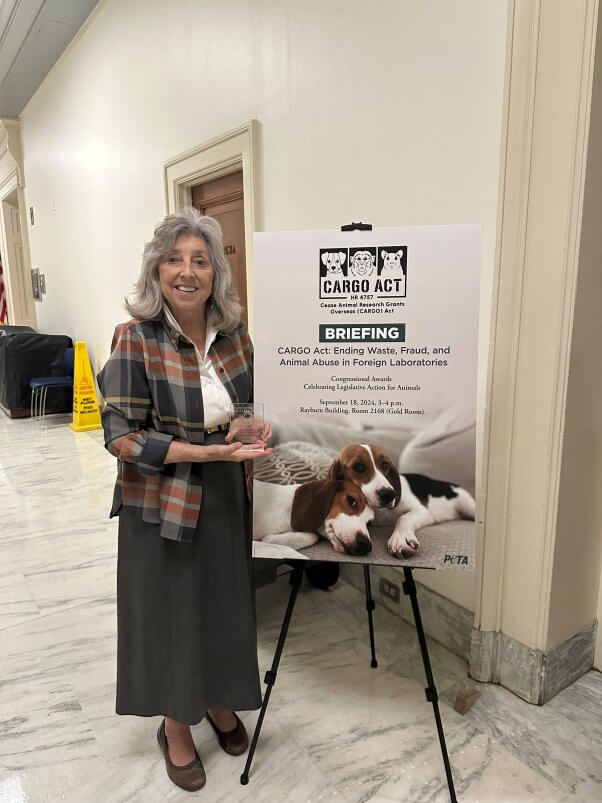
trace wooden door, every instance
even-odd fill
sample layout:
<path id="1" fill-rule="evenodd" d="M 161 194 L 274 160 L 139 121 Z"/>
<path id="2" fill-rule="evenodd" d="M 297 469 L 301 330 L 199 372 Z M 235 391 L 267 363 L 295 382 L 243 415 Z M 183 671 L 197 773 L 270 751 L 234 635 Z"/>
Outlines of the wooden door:
<path id="1" fill-rule="evenodd" d="M 31 280 L 30 274 L 28 273 L 25 259 L 21 219 L 17 205 L 5 200 L 1 204 L 1 212 L 3 216 L 6 239 L 6 251 L 4 255 L 3 271 L 8 310 L 8 317 L 12 324 L 36 327 Z"/>
<path id="2" fill-rule="evenodd" d="M 192 187 L 192 204 L 203 213 L 217 219 L 222 229 L 225 255 L 231 267 L 233 282 L 243 306 L 243 320 L 247 325 L 247 289 L 245 247 L 243 175 L 241 170 L 234 173 Z"/>

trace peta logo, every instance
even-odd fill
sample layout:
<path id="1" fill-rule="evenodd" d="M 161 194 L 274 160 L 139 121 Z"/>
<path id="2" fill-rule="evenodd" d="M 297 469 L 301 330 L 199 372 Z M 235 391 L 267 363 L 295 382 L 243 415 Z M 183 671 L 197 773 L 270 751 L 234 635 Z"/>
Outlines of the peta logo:
<path id="1" fill-rule="evenodd" d="M 454 555 L 446 554 L 444 557 L 443 564 L 458 565 L 469 565 L 468 556 L 459 554 Z"/>
<path id="2" fill-rule="evenodd" d="M 376 299 L 405 298 L 407 285 L 407 267 L 408 247 L 403 245 L 384 246 L 361 246 L 349 248 L 327 248 L 319 249 L 320 299 L 345 299 L 370 301 Z"/>

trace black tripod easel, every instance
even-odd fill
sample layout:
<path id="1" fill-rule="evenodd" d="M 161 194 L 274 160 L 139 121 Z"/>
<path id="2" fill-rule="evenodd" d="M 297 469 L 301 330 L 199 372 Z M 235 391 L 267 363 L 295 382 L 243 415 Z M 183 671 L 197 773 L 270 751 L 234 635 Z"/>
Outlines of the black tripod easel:
<path id="1" fill-rule="evenodd" d="M 411 568 L 404 567 L 404 581 L 402 586 L 405 594 L 409 596 L 418 637 L 427 683 L 425 691 L 427 701 L 432 704 L 450 796 L 452 803 L 457 801 L 442 723 L 438 705 L 438 694 L 434 683 L 428 650 L 420 613 L 416 588 Z M 249 750 L 245 766 L 240 779 L 241 784 L 246 785 L 249 781 L 249 774 L 271 693 L 276 680 L 278 668 L 283 650 L 299 589 L 303 578 L 304 561 L 289 561 L 292 568 L 290 595 L 271 668 L 265 675 L 266 688 L 262 705 Z M 369 565 L 365 563 L 364 568 L 365 591 L 371 650 L 371 667 L 377 668 L 375 649 L 373 621 L 374 602 L 372 598 Z"/>

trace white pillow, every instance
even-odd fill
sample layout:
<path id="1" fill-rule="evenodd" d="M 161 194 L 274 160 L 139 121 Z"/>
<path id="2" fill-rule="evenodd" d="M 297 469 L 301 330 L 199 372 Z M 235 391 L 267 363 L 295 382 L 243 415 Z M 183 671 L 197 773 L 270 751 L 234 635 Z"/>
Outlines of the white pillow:
<path id="1" fill-rule="evenodd" d="M 419 473 L 436 479 L 455 483 L 465 488 L 474 496 L 475 487 L 476 431 L 475 410 L 453 408 L 444 412 L 413 437 L 402 452 L 398 465 L 399 471 L 403 473 Z"/>

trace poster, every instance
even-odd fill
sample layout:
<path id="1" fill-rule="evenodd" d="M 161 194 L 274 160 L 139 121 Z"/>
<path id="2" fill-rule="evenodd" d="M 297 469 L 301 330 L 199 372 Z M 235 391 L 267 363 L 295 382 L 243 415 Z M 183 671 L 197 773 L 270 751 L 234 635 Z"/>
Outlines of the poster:
<path id="1" fill-rule="evenodd" d="M 368 231 L 325 230 L 257 233 L 254 239 L 253 306 L 255 354 L 255 401 L 263 403 L 274 432 L 272 457 L 255 463 L 253 556 L 441 567 L 472 567 L 474 560 L 474 521 L 475 422 L 481 241 L 479 225 L 449 225 L 373 229 Z"/>

